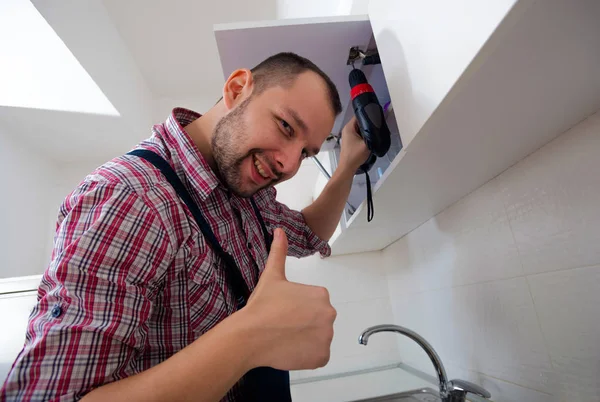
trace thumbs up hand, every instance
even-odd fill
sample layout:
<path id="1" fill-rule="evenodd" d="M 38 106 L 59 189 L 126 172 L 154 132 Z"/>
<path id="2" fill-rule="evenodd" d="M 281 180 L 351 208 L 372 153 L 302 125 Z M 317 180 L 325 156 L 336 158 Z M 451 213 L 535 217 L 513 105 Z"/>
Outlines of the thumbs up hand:
<path id="1" fill-rule="evenodd" d="M 257 349 L 255 356 L 255 366 L 268 366 L 284 370 L 312 369 L 324 366 L 329 360 L 331 343 L 333 336 L 333 323 L 337 313 L 330 303 L 328 292 L 325 288 L 300 284 L 287 281 L 285 274 L 285 261 L 287 253 L 287 239 L 283 229 L 276 229 L 267 264 L 245 308 L 241 310 L 257 330 L 250 335 L 261 337 L 263 347 Z"/>

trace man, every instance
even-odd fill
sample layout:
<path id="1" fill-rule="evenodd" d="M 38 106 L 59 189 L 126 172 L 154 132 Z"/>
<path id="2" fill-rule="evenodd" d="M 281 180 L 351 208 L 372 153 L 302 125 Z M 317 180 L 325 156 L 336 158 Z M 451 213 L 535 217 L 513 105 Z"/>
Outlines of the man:
<path id="1" fill-rule="evenodd" d="M 24 349 L 18 356 L 1 393 L 4 400 L 179 401 L 251 400 L 248 386 L 260 384 L 259 394 L 281 383 L 280 371 L 262 371 L 257 367 L 270 367 L 281 370 L 310 369 L 327 364 L 335 316 L 326 289 L 287 282 L 284 269 L 286 255 L 300 257 L 315 253 L 330 254 L 327 241 L 334 232 L 350 190 L 353 174 L 369 155 L 365 145 L 356 133 L 354 120 L 343 129 L 343 144 L 338 167 L 319 198 L 301 212 L 293 211 L 276 201 L 273 185 L 295 176 L 303 159 L 317 153 L 341 110 L 339 95 L 331 80 L 311 62 L 290 52 L 274 55 L 251 70 L 241 69 L 233 72 L 224 85 L 222 99 L 204 115 L 177 108 L 164 124 L 154 126 L 152 137 L 140 144 L 137 151 L 112 160 L 89 175 L 61 205 L 51 263 L 44 274 L 38 293 L 38 302 L 31 315 Z M 148 151 L 167 163 L 165 170 L 148 158 Z"/>

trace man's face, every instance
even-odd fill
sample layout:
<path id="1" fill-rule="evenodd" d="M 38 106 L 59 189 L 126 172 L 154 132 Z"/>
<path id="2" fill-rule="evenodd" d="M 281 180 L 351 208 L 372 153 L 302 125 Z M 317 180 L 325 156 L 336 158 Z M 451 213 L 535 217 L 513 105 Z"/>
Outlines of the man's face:
<path id="1" fill-rule="evenodd" d="M 212 139 L 212 152 L 221 178 L 230 190 L 241 197 L 250 197 L 261 189 L 284 181 L 294 176 L 297 172 L 303 159 L 318 153 L 322 144 L 331 131 L 335 118 L 327 94 L 325 84 L 319 76 L 312 72 L 305 72 L 297 77 L 291 87 L 271 86 L 258 95 L 253 95 L 245 99 L 220 120 L 214 131 Z"/>

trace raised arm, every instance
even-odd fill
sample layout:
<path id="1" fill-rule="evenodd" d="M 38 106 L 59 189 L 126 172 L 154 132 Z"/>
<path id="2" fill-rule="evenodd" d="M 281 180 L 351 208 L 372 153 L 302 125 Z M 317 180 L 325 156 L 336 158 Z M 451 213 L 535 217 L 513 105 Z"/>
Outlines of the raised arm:
<path id="1" fill-rule="evenodd" d="M 357 133 L 356 118 L 354 118 L 342 129 L 342 138 L 340 158 L 337 168 L 319 196 L 312 204 L 301 211 L 307 224 L 316 235 L 323 240 L 328 241 L 333 234 L 339 222 L 341 215 L 350 192 L 354 175 L 357 170 L 368 158 L 369 152 L 364 142 Z"/>

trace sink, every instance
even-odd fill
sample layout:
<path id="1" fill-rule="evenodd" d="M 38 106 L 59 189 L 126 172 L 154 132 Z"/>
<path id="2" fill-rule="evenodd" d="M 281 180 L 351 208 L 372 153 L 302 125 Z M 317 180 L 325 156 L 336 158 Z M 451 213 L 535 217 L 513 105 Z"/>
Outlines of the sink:
<path id="1" fill-rule="evenodd" d="M 423 388 L 421 389 L 413 390 L 399 393 L 372 398 L 357 400 L 353 402 L 424 402 L 440 402 L 441 400 L 438 395 L 438 391 L 431 388 Z"/>

